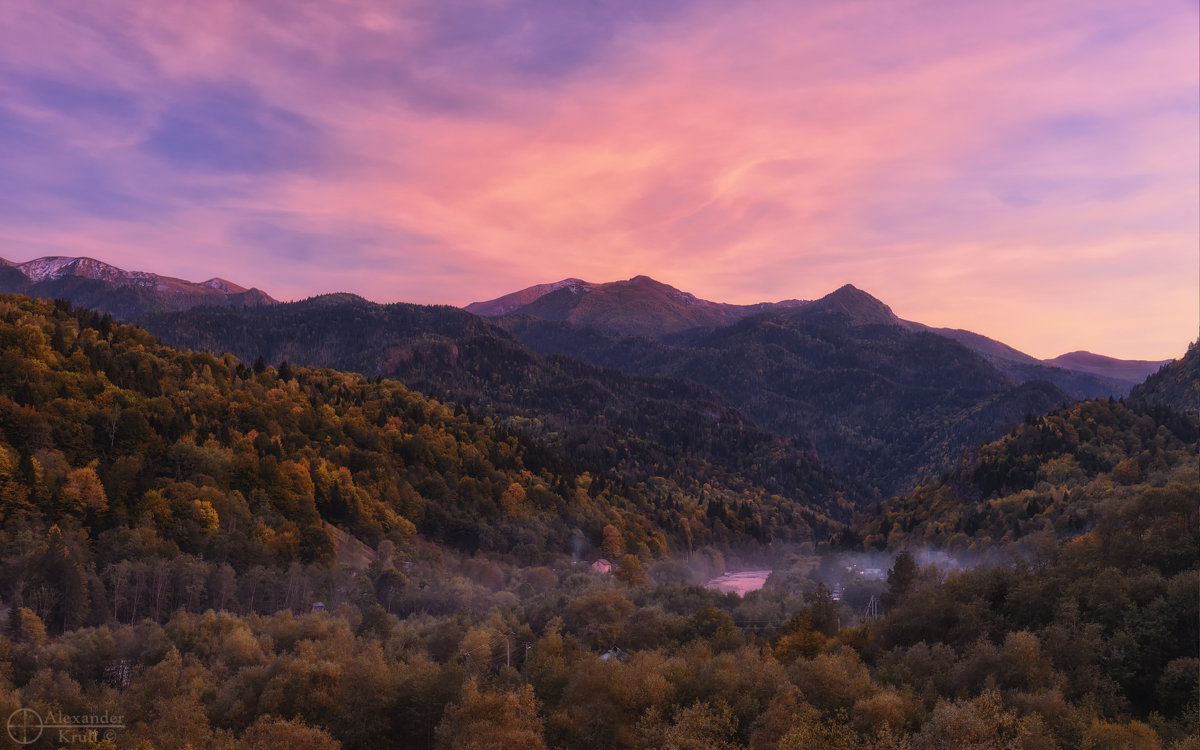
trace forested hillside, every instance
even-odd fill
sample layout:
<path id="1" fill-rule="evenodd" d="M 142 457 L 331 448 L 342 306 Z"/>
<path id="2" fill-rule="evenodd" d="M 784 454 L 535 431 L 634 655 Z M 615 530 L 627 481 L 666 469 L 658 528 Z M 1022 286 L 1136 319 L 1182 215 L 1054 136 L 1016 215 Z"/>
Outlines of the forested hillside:
<path id="1" fill-rule="evenodd" d="M 666 343 L 644 338 L 619 338 L 566 324 L 511 317 L 500 321 L 543 356 L 532 352 L 500 328 L 454 308 L 374 304 L 349 295 L 330 295 L 301 302 L 254 309 L 201 309 L 144 317 L 138 322 L 171 344 L 275 362 L 285 360 L 399 378 L 412 389 L 461 402 L 500 416 L 519 415 L 565 448 L 642 466 L 669 465 L 696 455 L 774 491 L 815 499 L 843 488 L 831 477 L 840 475 L 848 493 L 887 496 L 937 476 L 965 449 L 996 436 L 1029 413 L 1041 414 L 1070 400 L 1050 383 L 1018 385 L 979 356 L 945 337 L 907 330 L 881 303 L 853 289 L 826 303 L 760 315 L 715 331 L 696 331 Z"/>
<path id="2" fill-rule="evenodd" d="M 1146 554 L 1187 554 L 1174 546 L 1187 542 L 1196 525 L 1194 514 L 1175 517 L 1165 510 L 1190 495 L 1178 495 L 1194 481 L 1197 468 L 1197 419 L 1164 410 L 1146 413 L 1116 401 L 1084 401 L 1040 418 L 1032 418 L 999 441 L 983 446 L 965 456 L 945 479 L 879 505 L 876 518 L 867 526 L 867 546 L 883 546 L 894 536 L 908 543 L 929 544 L 956 551 L 979 551 L 1047 533 L 1051 539 L 1095 531 L 1099 516 L 1118 505 L 1128 504 L 1129 523 L 1145 526 L 1154 543 L 1147 545 Z M 1153 503 L 1165 504 L 1154 512 Z"/>
<path id="3" fill-rule="evenodd" d="M 1134 388 L 1130 395 L 1131 402 L 1153 407 L 1165 407 L 1181 413 L 1194 414 L 1200 413 L 1200 342 L 1192 342 L 1185 355 L 1180 359 L 1163 366 L 1159 371 L 1153 374 L 1142 384 Z"/>
<path id="4" fill-rule="evenodd" d="M 597 463 L 560 453 L 493 422 L 409 391 L 395 382 L 296 366 L 250 368 L 232 358 L 180 352 L 161 346 L 142 331 L 87 311 L 7 296 L 0 307 L 0 374 L 0 516 L 7 548 L 21 553 L 7 560 L 3 583 L 7 600 L 40 597 L 38 611 L 57 630 L 92 620 L 109 607 L 138 609 L 138 603 L 111 600 L 135 595 L 119 577 L 131 562 L 191 557 L 207 575 L 224 566 L 237 577 L 256 567 L 283 569 L 294 563 L 328 565 L 337 555 L 329 523 L 374 546 L 385 540 L 402 547 L 419 534 L 422 539 L 467 552 L 481 549 L 509 554 L 527 564 L 602 547 L 611 555 L 626 550 L 651 560 L 673 549 L 768 540 L 807 541 L 837 525 L 803 503 L 765 492 L 748 482 L 722 484 L 716 471 L 689 490 L 661 476 L 637 482 Z M 59 556 L 50 574 L 46 555 Z M 51 542 L 37 542 L 52 528 Z"/>
<path id="5" fill-rule="evenodd" d="M 250 363 L 261 355 L 268 363 L 287 361 L 395 378 L 413 390 L 463 404 L 575 459 L 616 470 L 631 481 L 649 481 L 662 475 L 704 497 L 703 484 L 746 487 L 751 494 L 766 492 L 787 496 L 836 518 L 848 519 L 855 484 L 838 479 L 816 459 L 809 439 L 797 432 L 783 438 L 759 428 L 724 398 L 701 385 L 674 379 L 636 377 L 564 357 L 543 357 L 530 351 L 502 329 L 456 308 L 402 304 L 380 305 L 349 295 L 329 295 L 295 303 L 240 310 L 206 308 L 142 318 L 141 325 L 171 344 L 194 349 L 233 353 Z"/>
<path id="6" fill-rule="evenodd" d="M 538 352 L 561 352 L 596 364 L 633 373 L 685 379 L 706 385 L 729 399 L 763 427 L 785 435 L 811 435 L 821 460 L 843 476 L 855 477 L 872 492 L 886 497 L 936 477 L 966 449 L 995 437 L 1030 413 L 1039 415 L 1070 400 L 1059 388 L 1042 380 L 1019 385 L 977 354 L 941 335 L 908 330 L 881 302 L 851 288 L 798 309 L 760 314 L 724 328 L 655 340 L 644 338 L 621 338 L 567 324 L 513 316 L 499 322 Z"/>
<path id="7" fill-rule="evenodd" d="M 1060 690 L 1067 699 L 1088 701 L 1110 715 L 1129 710 L 1140 716 L 1176 718 L 1194 737 L 1197 730 L 1197 671 L 1200 667 L 1200 601 L 1200 466 L 1197 418 L 1159 408 L 1147 412 L 1108 400 L 1083 402 L 1024 424 L 1007 436 L 968 455 L 945 479 L 884 503 L 861 520 L 864 546 L 947 551 L 963 560 L 1002 560 L 944 581 L 926 575 L 887 616 L 883 637 L 910 646 L 940 641 L 973 651 L 986 661 L 989 646 L 1020 632 L 1068 678 Z M 1128 736 L 1119 746 L 1155 747 Z"/>

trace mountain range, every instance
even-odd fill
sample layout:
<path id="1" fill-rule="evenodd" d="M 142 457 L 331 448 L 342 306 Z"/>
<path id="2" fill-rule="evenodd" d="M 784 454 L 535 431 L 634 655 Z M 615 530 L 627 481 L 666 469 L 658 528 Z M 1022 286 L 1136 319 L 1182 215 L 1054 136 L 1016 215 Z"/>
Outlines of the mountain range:
<path id="1" fill-rule="evenodd" d="M 597 284 L 574 279 L 536 285 L 489 301 L 471 303 L 463 309 L 487 317 L 521 316 L 594 328 L 606 334 L 670 339 L 671 335 L 729 325 L 756 314 L 801 308 L 828 313 L 840 313 L 858 325 L 869 323 L 900 326 L 917 331 L 928 331 L 952 339 L 983 356 L 1018 381 L 1044 379 L 1054 383 L 1078 398 L 1123 394 L 1169 361 L 1122 360 L 1080 351 L 1041 361 L 998 341 L 962 329 L 936 328 L 898 318 L 884 302 L 855 295 L 856 289 L 850 284 L 816 301 L 787 300 L 746 305 L 734 305 L 707 301 L 642 275 L 628 280 Z"/>
<path id="2" fill-rule="evenodd" d="M 536 352 L 563 354 L 631 374 L 686 380 L 704 385 L 728 399 L 759 425 L 782 435 L 813 440 L 819 458 L 842 477 L 854 477 L 869 495 L 892 495 L 944 470 L 964 449 L 997 436 L 1028 414 L 1040 414 L 1073 400 L 1062 388 L 1044 380 L 1017 380 L 955 340 L 906 326 L 882 302 L 853 287 L 847 286 L 807 305 L 771 309 L 719 328 L 700 328 L 659 338 L 622 336 L 561 321 L 546 321 L 516 311 L 495 321 Z"/>
<path id="3" fill-rule="evenodd" d="M 277 303 L 263 292 L 216 279 L 200 284 L 114 268 L 90 259 L 56 258 L 3 266 L 4 278 L 23 279 L 13 291 L 59 297 L 138 323 L 170 345 L 237 355 L 241 360 L 316 365 L 394 378 L 417 390 L 492 415 L 564 452 L 598 465 L 619 466 L 622 481 L 643 482 L 668 465 L 678 481 L 688 474 L 720 483 L 749 482 L 757 491 L 802 498 L 829 518 L 846 518 L 846 502 L 895 494 L 942 474 L 966 449 L 997 437 L 1013 425 L 1081 397 L 1125 396 L 1134 381 L 1125 378 L 1160 365 L 1066 354 L 1057 364 L 1083 364 L 1066 370 L 969 331 L 932 328 L 898 318 L 885 303 L 848 284 L 817 300 L 735 305 L 710 302 L 644 276 L 601 285 L 567 278 L 459 309 L 445 306 L 379 305 L 349 294 L 326 295 L 294 303 Z"/>
<path id="4" fill-rule="evenodd" d="M 257 288 L 247 288 L 220 278 L 212 278 L 203 282 L 193 282 L 143 271 L 127 271 L 91 258 L 51 256 L 18 263 L 0 258 L 0 293 L 23 294 L 33 297 L 69 299 L 75 304 L 126 319 L 151 312 L 185 309 L 200 306 L 249 307 L 276 303 L 274 299 Z"/>

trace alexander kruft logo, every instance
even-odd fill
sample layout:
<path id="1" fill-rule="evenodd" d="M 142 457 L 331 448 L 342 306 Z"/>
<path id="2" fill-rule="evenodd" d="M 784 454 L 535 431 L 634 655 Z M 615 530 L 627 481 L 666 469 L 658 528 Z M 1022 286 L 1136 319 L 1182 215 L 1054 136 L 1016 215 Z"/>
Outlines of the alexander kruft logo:
<path id="1" fill-rule="evenodd" d="M 9 737 L 19 745 L 29 745 L 39 740 L 45 734 L 53 743 L 97 743 L 103 740 L 113 740 L 124 726 L 124 716 L 111 714 L 107 711 L 101 714 L 68 715 L 59 710 L 51 710 L 44 717 L 31 708 L 20 708 L 8 717 L 7 728 Z"/>

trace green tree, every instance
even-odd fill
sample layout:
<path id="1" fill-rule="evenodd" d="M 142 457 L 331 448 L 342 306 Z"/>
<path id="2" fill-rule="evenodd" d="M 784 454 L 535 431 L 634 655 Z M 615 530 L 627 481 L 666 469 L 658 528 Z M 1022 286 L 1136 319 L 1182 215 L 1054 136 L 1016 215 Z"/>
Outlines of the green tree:
<path id="1" fill-rule="evenodd" d="M 833 599 L 832 592 L 823 583 L 818 583 L 817 589 L 805 597 L 809 604 L 809 611 L 811 612 L 813 628 L 827 636 L 833 636 L 837 634 L 840 625 L 838 609 L 838 603 Z"/>
<path id="2" fill-rule="evenodd" d="M 906 549 L 898 553 L 893 566 L 887 573 L 888 590 L 883 594 L 882 601 L 885 607 L 891 608 L 902 602 L 917 580 L 919 573 L 918 567 L 912 554 Z"/>

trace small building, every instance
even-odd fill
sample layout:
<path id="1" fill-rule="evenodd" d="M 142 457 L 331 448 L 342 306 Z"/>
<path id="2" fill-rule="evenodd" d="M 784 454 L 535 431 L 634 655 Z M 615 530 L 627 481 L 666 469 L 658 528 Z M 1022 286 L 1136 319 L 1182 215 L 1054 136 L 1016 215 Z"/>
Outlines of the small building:
<path id="1" fill-rule="evenodd" d="M 590 567 L 592 571 L 608 574 L 612 572 L 613 565 L 608 559 L 601 558 L 592 563 Z"/>
<path id="2" fill-rule="evenodd" d="M 326 612 L 326 606 L 322 601 L 313 602 L 312 609 L 313 612 Z"/>
<path id="3" fill-rule="evenodd" d="M 613 661 L 624 662 L 627 658 L 627 654 L 623 650 L 615 646 L 600 656 L 600 660 L 607 662 Z"/>

